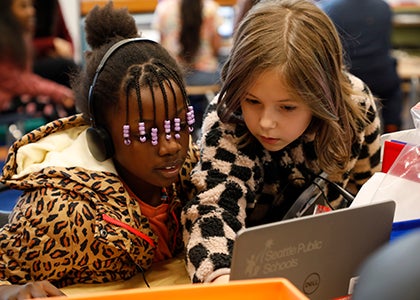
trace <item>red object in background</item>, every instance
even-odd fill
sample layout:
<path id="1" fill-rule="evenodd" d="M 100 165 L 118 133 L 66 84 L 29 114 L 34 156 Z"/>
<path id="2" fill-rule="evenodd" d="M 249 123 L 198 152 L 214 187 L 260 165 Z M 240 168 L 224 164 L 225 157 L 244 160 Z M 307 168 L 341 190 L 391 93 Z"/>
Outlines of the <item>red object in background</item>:
<path id="1" fill-rule="evenodd" d="M 318 204 L 315 207 L 314 214 L 323 213 L 323 212 L 327 212 L 331 211 L 331 208 L 327 206 Z"/>
<path id="2" fill-rule="evenodd" d="M 391 141 L 391 142 L 384 144 L 384 149 L 383 164 L 382 168 L 384 172 L 397 177 L 402 178 L 420 183 L 420 145 L 416 145 L 406 144 L 402 142 L 396 141 Z"/>
<path id="3" fill-rule="evenodd" d="M 395 160 L 398 156 L 404 147 L 406 143 L 395 141 L 385 141 L 384 144 L 384 150 L 382 162 L 382 169 L 381 171 L 386 174 L 391 167 Z"/>

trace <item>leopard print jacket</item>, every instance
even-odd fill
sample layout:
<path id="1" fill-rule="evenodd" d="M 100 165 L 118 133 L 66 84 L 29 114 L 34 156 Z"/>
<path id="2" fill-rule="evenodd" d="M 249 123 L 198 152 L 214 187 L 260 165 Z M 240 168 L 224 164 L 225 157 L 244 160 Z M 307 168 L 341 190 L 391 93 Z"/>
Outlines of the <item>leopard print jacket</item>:
<path id="1" fill-rule="evenodd" d="M 313 143 L 314 137 L 303 136 L 278 152 L 268 152 L 257 141 L 239 149 L 238 144 L 246 129 L 244 125 L 222 123 L 216 112 L 217 96 L 210 104 L 203 124 L 200 161 L 193 170 L 191 177 L 197 191 L 197 196 L 184 207 L 181 218 L 184 229 L 184 242 L 186 246 L 187 269 L 193 282 L 209 282 L 221 275 L 229 274 L 232 252 L 236 233 L 242 228 L 281 220 L 284 215 L 298 197 L 313 181 L 316 175 L 321 172 L 316 163 L 317 158 Z M 358 141 L 352 145 L 352 158 L 343 174 L 327 174 L 328 179 L 355 193 L 380 167 L 380 120 L 377 113 L 375 101 L 367 87 L 358 78 L 350 77 L 354 89 L 361 92 L 361 96 L 354 97 L 368 116 L 368 125 L 360 129 Z M 344 200 L 337 190 L 328 184 L 324 189 L 325 197 L 333 208 L 338 208 L 345 206 Z"/>
<path id="2" fill-rule="evenodd" d="M 137 273 L 139 269 L 148 270 L 152 263 L 157 239 L 151 229 L 147 218 L 141 215 L 138 203 L 130 197 L 116 173 L 107 171 L 93 171 L 81 165 L 73 167 L 53 166 L 41 168 L 16 179 L 18 149 L 27 144 L 37 142 L 54 133 L 61 132 L 71 129 L 79 134 L 85 131 L 87 127 L 80 114 L 50 123 L 26 135 L 11 147 L 0 181 L 11 187 L 23 191 L 12 213 L 9 223 L 0 229 L 0 281 L 8 281 L 14 284 L 21 284 L 29 281 L 48 280 L 59 287 L 77 283 L 100 283 L 126 279 Z M 173 195 L 169 211 L 171 217 L 168 226 L 170 234 L 177 237 L 171 245 L 173 256 L 183 249 L 183 245 L 179 221 L 181 207 L 186 200 L 191 186 L 188 177 L 192 168 L 198 159 L 198 148 L 192 145 L 188 157 L 180 174 L 180 180 L 176 186 L 176 191 L 167 191 Z"/>

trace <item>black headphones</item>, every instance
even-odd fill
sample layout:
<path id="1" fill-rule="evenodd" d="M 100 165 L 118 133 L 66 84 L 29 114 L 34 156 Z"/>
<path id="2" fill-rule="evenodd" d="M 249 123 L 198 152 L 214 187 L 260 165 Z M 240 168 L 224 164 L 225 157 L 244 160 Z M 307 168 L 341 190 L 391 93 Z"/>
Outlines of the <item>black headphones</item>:
<path id="1" fill-rule="evenodd" d="M 106 52 L 98 66 L 89 89 L 88 98 L 88 108 L 90 119 L 91 127 L 88 128 L 86 134 L 87 142 L 89 150 L 95 159 L 101 162 L 106 160 L 113 156 L 114 152 L 114 148 L 111 137 L 106 129 L 100 126 L 97 126 L 96 123 L 94 111 L 94 100 L 93 93 L 98 77 L 100 73 L 103 69 L 105 64 L 112 54 L 118 49 L 124 45 L 129 43 L 141 41 L 146 41 L 156 43 L 155 41 L 145 38 L 139 38 L 131 38 L 122 40 L 116 43 Z"/>
<path id="2" fill-rule="evenodd" d="M 349 207 L 353 201 L 355 197 L 349 192 L 344 188 L 333 182 L 327 179 L 327 175 L 324 171 L 320 174 L 316 174 L 314 179 L 311 185 L 302 192 L 297 199 L 293 204 L 285 215 L 282 220 L 285 220 L 302 216 L 313 212 L 313 205 L 317 204 L 320 198 L 322 204 L 325 200 L 331 209 L 332 209 L 323 191 L 324 186 L 329 183 L 331 187 L 336 189 L 338 193 L 342 196 L 346 204 L 345 207 Z M 312 207 L 312 210 L 309 209 Z"/>

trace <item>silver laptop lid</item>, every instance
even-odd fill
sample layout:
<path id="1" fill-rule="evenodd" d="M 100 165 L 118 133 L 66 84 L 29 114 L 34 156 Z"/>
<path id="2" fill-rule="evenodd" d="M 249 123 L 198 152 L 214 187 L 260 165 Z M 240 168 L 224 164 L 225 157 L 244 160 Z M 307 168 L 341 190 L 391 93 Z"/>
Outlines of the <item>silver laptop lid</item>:
<path id="1" fill-rule="evenodd" d="M 311 299 L 332 299 L 346 295 L 352 292 L 352 288 L 357 278 L 356 272 L 363 261 L 378 248 L 388 242 L 390 237 L 395 209 L 395 202 L 389 201 L 357 207 L 341 209 L 335 211 L 252 227 L 239 232 L 234 245 L 230 278 L 233 280 L 274 277 L 283 277 L 288 279 Z"/>

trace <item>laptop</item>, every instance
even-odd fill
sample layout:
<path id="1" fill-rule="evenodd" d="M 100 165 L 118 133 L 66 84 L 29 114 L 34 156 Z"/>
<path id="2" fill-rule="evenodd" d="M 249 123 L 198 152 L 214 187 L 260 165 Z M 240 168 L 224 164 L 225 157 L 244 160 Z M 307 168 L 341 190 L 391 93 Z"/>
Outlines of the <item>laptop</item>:
<path id="1" fill-rule="evenodd" d="M 231 269 L 230 280 L 238 280 L 260 278 L 280 277 L 288 279 L 310 299 L 318 300 L 339 299 L 351 295 L 358 276 L 357 272 L 362 262 L 377 249 L 388 242 L 391 234 L 395 207 L 395 201 L 387 201 L 362 206 L 346 208 L 329 212 L 308 216 L 247 228 L 239 231 L 234 245 Z"/>

